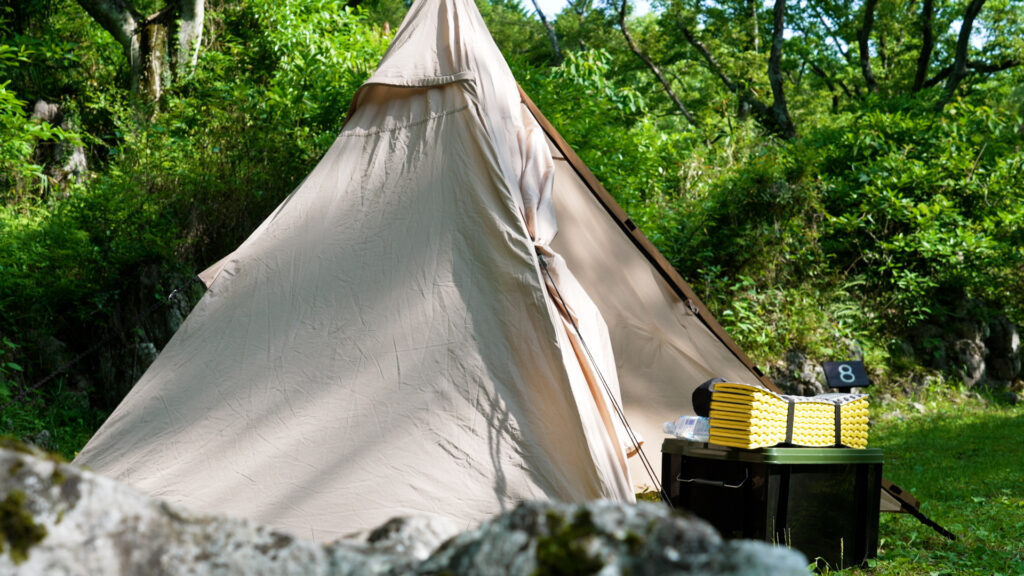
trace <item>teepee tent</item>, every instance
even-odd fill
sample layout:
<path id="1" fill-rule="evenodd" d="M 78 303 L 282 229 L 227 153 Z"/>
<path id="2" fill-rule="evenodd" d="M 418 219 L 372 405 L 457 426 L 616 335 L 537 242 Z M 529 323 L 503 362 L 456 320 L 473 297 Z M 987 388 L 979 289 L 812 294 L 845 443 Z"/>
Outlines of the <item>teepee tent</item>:
<path id="1" fill-rule="evenodd" d="M 471 0 L 416 0 L 377 70 L 355 96 L 345 127 L 314 171 L 241 246 L 201 275 L 209 290 L 159 357 L 79 455 L 76 462 L 190 509 L 245 517 L 306 537 L 325 540 L 377 526 L 391 517 L 410 514 L 443 515 L 469 525 L 527 499 L 633 499 L 634 489 L 652 481 L 628 460 L 638 436 L 660 441 L 662 422 L 691 411 L 690 391 L 712 375 L 748 382 L 760 377 L 677 274 L 634 226 L 517 85 Z"/>

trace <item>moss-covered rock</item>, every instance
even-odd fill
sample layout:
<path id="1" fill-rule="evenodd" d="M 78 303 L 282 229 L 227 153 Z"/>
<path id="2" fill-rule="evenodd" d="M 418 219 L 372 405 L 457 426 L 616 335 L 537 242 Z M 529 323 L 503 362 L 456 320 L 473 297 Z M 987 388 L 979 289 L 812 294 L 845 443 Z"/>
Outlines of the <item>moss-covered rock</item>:
<path id="1" fill-rule="evenodd" d="M 31 548 L 45 538 L 47 534 L 46 528 L 36 522 L 31 511 L 26 506 L 26 496 L 24 492 L 15 490 L 8 493 L 6 497 L 0 503 L 0 553 L 8 553 L 15 564 L 20 564 L 27 560 Z"/>
<path id="2" fill-rule="evenodd" d="M 569 504 L 549 502 L 526 502 L 514 509 L 454 538 L 442 547 L 417 570 L 417 574 L 440 574 L 448 572 L 464 575 L 508 574 L 525 576 L 546 575 L 632 574 L 636 576 L 737 575 L 807 575 L 807 561 L 798 552 L 753 541 L 726 542 L 704 521 L 675 513 L 662 505 L 644 502 L 633 505 L 603 501 L 581 504 Z"/>
<path id="3" fill-rule="evenodd" d="M 589 510 L 585 508 L 579 508 L 568 523 L 558 511 L 551 510 L 545 515 L 549 530 L 544 534 L 538 536 L 536 553 L 537 567 L 535 573 L 539 576 L 554 574 L 569 576 L 581 576 L 595 574 L 603 568 L 604 562 L 589 552 L 591 541 L 599 535 Z"/>

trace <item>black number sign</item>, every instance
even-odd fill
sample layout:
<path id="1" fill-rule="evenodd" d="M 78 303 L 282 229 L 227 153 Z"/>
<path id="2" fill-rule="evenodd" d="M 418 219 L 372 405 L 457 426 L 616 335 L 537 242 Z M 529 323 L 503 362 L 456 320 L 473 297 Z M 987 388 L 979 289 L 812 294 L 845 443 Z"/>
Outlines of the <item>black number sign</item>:
<path id="1" fill-rule="evenodd" d="M 824 370 L 826 381 L 829 387 L 839 389 L 860 388 L 870 386 L 870 382 L 867 375 L 866 370 L 862 361 L 843 361 L 841 362 L 823 362 L 822 366 Z"/>

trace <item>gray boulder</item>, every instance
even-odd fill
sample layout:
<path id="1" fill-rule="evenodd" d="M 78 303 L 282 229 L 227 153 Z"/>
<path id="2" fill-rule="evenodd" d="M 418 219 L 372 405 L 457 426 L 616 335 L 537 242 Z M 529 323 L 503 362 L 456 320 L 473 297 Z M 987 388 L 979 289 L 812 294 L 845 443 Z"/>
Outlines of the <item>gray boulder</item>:
<path id="1" fill-rule="evenodd" d="M 648 502 L 633 506 L 602 501 L 585 504 L 525 503 L 461 535 L 446 521 L 429 518 L 394 519 L 367 534 L 321 545 L 242 520 L 196 515 L 144 495 L 124 485 L 57 460 L 40 452 L 6 441 L 0 444 L 0 574 L 5 576 L 54 575 L 160 576 L 165 575 L 265 575 L 352 576 L 542 574 L 726 575 L 808 574 L 806 559 L 797 552 L 755 541 L 723 541 L 708 524 Z"/>
<path id="2" fill-rule="evenodd" d="M 826 392 L 824 371 L 820 364 L 809 358 L 806 354 L 799 350 L 789 350 L 782 361 L 777 363 L 773 368 L 770 375 L 773 381 L 784 393 L 799 396 L 812 396 Z"/>
<path id="3" fill-rule="evenodd" d="M 998 316 L 989 321 L 989 335 L 985 340 L 985 344 L 988 350 L 987 367 L 987 377 L 991 382 L 990 387 L 998 389 L 1010 387 L 1021 374 L 1021 366 L 1020 339 L 1018 327 L 1003 316 Z"/>
<path id="4" fill-rule="evenodd" d="M 83 146 L 62 140 L 57 142 L 44 141 L 37 144 L 33 157 L 35 162 L 44 166 L 47 175 L 56 183 L 60 185 L 72 182 L 81 183 L 85 177 L 88 167 L 88 160 Z M 59 104 L 39 100 L 34 104 L 31 119 L 40 120 L 66 131 L 71 131 L 73 127 Z"/>
<path id="5" fill-rule="evenodd" d="M 1020 328 L 1003 315 L 990 316 L 978 303 L 966 300 L 946 316 L 917 326 L 909 336 L 908 346 L 902 351 L 905 356 L 915 358 L 923 364 L 943 372 L 961 382 L 968 388 L 980 388 L 1000 393 L 1011 389 L 1021 377 L 1021 357 Z"/>

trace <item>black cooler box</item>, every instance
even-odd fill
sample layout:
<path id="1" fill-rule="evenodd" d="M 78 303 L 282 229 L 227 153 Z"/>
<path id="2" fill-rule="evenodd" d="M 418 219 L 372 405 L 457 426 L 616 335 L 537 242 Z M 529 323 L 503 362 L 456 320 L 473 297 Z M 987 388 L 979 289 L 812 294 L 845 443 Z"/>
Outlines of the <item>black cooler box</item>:
<path id="1" fill-rule="evenodd" d="M 663 444 L 662 484 L 674 507 L 691 512 L 711 523 L 726 538 L 758 539 L 791 547 L 802 552 L 812 561 L 825 562 L 834 569 L 860 564 L 877 553 L 882 456 L 880 449 L 777 447 L 745 450 L 677 439 L 666 439 Z"/>

